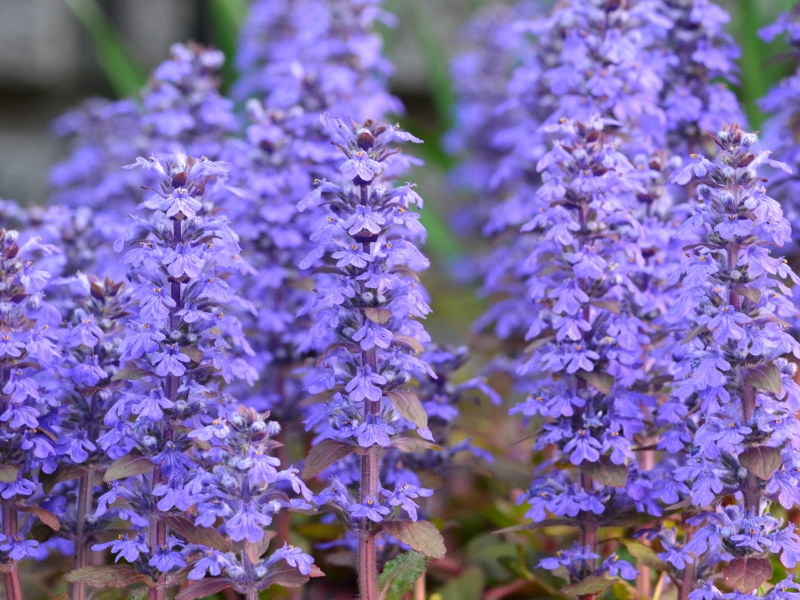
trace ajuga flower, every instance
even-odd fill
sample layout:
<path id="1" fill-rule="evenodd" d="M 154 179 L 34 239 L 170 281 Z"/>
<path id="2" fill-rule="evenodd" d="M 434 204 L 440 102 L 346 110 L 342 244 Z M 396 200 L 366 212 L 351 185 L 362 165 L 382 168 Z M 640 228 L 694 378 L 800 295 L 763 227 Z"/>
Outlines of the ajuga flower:
<path id="1" fill-rule="evenodd" d="M 396 140 L 419 142 L 408 133 L 370 121 L 350 127 L 326 113 L 323 117 L 325 124 L 338 134 L 345 145 L 338 146 L 345 156 L 341 169 L 349 175 L 341 186 L 324 180 L 299 208 L 326 211 L 327 224 L 312 235 L 315 246 L 301 267 L 322 259 L 326 264 L 316 275 L 316 295 L 308 308 L 317 311 L 312 333 L 330 343 L 318 360 L 308 390 L 315 394 L 333 392 L 323 409 L 307 422 L 317 426 L 322 438 L 306 463 L 322 461 L 324 466 L 331 465 L 330 447 L 362 454 L 359 500 L 354 501 L 345 487 L 335 478 L 330 488 L 320 495 L 320 503 L 329 502 L 337 507 L 359 535 L 361 598 L 376 598 L 375 538 L 379 531 L 373 524 L 385 520 L 390 511 L 380 496 L 380 453 L 384 448 L 401 447 L 397 434 L 414 428 L 424 438 L 431 439 L 427 416 L 416 395 L 407 388 L 413 378 L 435 376 L 429 365 L 416 355 L 431 338 L 415 318 L 423 318 L 430 311 L 415 273 L 429 264 L 413 242 L 425 233 L 412 206 L 423 204 L 411 185 L 392 187 L 384 175 L 395 151 L 390 144 Z M 318 206 L 324 193 L 331 210 Z"/>
<path id="2" fill-rule="evenodd" d="M 234 542 L 249 542 L 253 548 L 267 548 L 259 545 L 266 537 L 265 529 L 279 511 L 288 508 L 311 508 L 307 501 L 313 497 L 293 467 L 280 471 L 280 461 L 268 453 L 280 444 L 272 439 L 281 428 L 276 422 L 267 420 L 268 413 L 261 414 L 240 405 L 237 412 L 216 419 L 204 427 L 191 432 L 188 437 L 207 442 L 201 456 L 208 470 L 194 478 L 189 485 L 192 502 L 197 504 L 195 523 L 199 526 L 212 527 L 220 518 L 223 524 L 221 528 Z M 192 554 L 189 560 L 196 560 L 189 576 L 190 580 L 202 579 L 207 571 L 214 577 L 222 573 L 226 583 L 249 598 L 257 597 L 257 592 L 278 582 L 282 585 L 299 586 L 309 577 L 323 575 L 313 564 L 313 559 L 298 548 L 285 547 L 265 556 L 264 550 L 220 553 L 218 548 L 199 546 L 200 555 Z M 288 482 L 304 499 L 290 499 L 279 487 L 280 482 Z M 297 570 L 291 573 L 281 561 Z"/>
<path id="3" fill-rule="evenodd" d="M 147 549 L 137 567 L 157 583 L 152 593 L 163 598 L 167 571 L 180 567 L 169 555 L 174 548 L 186 550 L 180 537 L 173 543 L 165 517 L 182 514 L 192 503 L 192 483 L 202 476 L 190 434 L 235 410 L 219 391 L 221 382 L 255 377 L 250 368 L 230 354 L 232 343 L 247 349 L 239 322 L 226 311 L 238 298 L 225 281 L 225 274 L 248 268 L 239 255 L 238 239 L 223 216 L 217 214 L 210 200 L 218 187 L 225 184 L 220 176 L 229 170 L 229 164 L 178 156 L 169 162 L 139 158 L 138 165 L 155 173 L 161 185 L 145 203 L 154 209 L 149 219 L 134 218 L 134 223 L 115 244 L 117 251 L 129 246 L 122 261 L 129 266 L 128 277 L 132 283 L 131 296 L 135 303 L 120 348 L 122 368 L 114 378 L 129 381 L 105 416 L 106 431 L 97 441 L 109 456 L 125 464 L 137 457 L 153 464 L 149 472 L 121 468 L 106 480 L 125 480 L 114 486 L 113 495 L 125 499 L 130 508 L 119 513 L 139 528 L 146 528 Z M 180 210 L 167 214 L 177 201 L 185 202 Z M 156 559 L 157 551 L 170 552 Z M 197 206 L 185 200 L 190 197 L 198 202 Z"/>
<path id="4" fill-rule="evenodd" d="M 660 507 L 652 500 L 652 482 L 639 471 L 633 449 L 635 437 L 643 432 L 645 412 L 655 407 L 655 399 L 648 395 L 646 374 L 641 359 L 649 325 L 640 315 L 648 301 L 641 289 L 642 274 L 651 271 L 643 255 L 644 230 L 634 216 L 650 175 L 639 171 L 617 148 L 617 141 L 609 132 L 616 123 L 597 116 L 587 123 L 566 119 L 546 129 L 556 137 L 551 150 L 539 162 L 543 183 L 533 200 L 535 217 L 522 228 L 535 233 L 535 245 L 523 265 L 528 298 L 534 315 L 526 335 L 533 350 L 518 372 L 531 378 L 528 399 L 511 411 L 548 418 L 533 447 L 540 449 L 552 444 L 558 449 L 553 459 L 562 469 L 548 470 L 546 461 L 525 499 L 533 506 L 527 516 L 541 522 L 550 514 L 567 518 L 581 528 L 582 537 L 569 577 L 576 583 L 588 577 L 613 570 L 631 577 L 635 571 L 612 558 L 597 565 L 596 531 L 599 526 L 611 524 L 629 512 L 646 512 L 660 516 Z M 599 474 L 601 467 L 617 474 L 613 477 Z M 548 568 L 552 561 L 543 561 L 541 566 Z"/>
<path id="5" fill-rule="evenodd" d="M 234 96 L 240 99 L 255 97 L 264 100 L 269 107 L 281 110 L 303 107 L 305 114 L 301 118 L 313 125 L 322 111 L 330 111 L 334 114 L 348 114 L 357 119 L 400 112 L 403 106 L 389 93 L 386 81 L 392 70 L 390 63 L 381 53 L 381 37 L 371 29 L 376 21 L 393 24 L 394 16 L 380 9 L 380 0 L 259 0 L 253 3 L 242 29 L 237 66 L 242 75 L 234 88 Z"/>
<path id="6" fill-rule="evenodd" d="M 782 527 L 780 520 L 770 514 L 769 504 L 776 501 L 788 509 L 796 505 L 797 469 L 800 457 L 789 441 L 800 429 L 795 415 L 800 407 L 800 390 L 794 380 L 795 366 L 782 356 L 790 353 L 800 357 L 800 346 L 786 331 L 784 319 L 796 313 L 788 297 L 790 292 L 782 280 L 799 281 L 780 256 L 772 256 L 772 248 L 779 248 L 790 241 L 791 231 L 778 203 L 769 197 L 757 169 L 765 165 L 788 170 L 785 164 L 769 159 L 769 151 L 750 151 L 757 141 L 756 134 L 744 133 L 736 124 L 726 126 L 713 139 L 719 150 L 714 162 L 697 155 L 674 179 L 680 185 L 695 179 L 697 200 L 691 203 L 693 213 L 681 229 L 685 237 L 698 242 L 686 247 L 683 260 L 672 281 L 683 283 L 669 315 L 674 322 L 682 318 L 689 330 L 676 350 L 675 387 L 670 402 L 662 408 L 676 425 L 687 428 L 685 444 L 689 460 L 673 474 L 696 508 L 717 505 L 716 511 L 702 512 L 688 521 L 697 529 L 683 546 L 709 574 L 717 563 L 728 562 L 723 572 L 732 577 L 746 565 L 768 565 L 768 554 L 777 554 L 788 568 L 796 566 L 800 541 L 792 526 Z M 695 584 L 698 573 L 683 566 L 683 581 L 690 591 Z M 691 562 L 668 549 L 666 557 L 678 570 L 680 562 Z M 751 589 L 737 589 L 745 594 L 760 586 L 766 576 Z M 724 508 L 719 502 L 724 497 L 734 497 Z"/>
<path id="7" fill-rule="evenodd" d="M 19 232 L 0 230 L 0 367 L 2 371 L 2 387 L 0 395 L 0 443 L 2 447 L 2 482 L 0 486 L 0 506 L 2 510 L 2 529 L 0 533 L 0 564 L 5 572 L 5 593 L 8 600 L 23 600 L 16 561 L 35 555 L 39 542 L 30 538 L 30 532 L 37 515 L 56 529 L 58 521 L 51 512 L 37 505 L 40 475 L 53 473 L 58 467 L 55 430 L 59 423 L 59 399 L 55 380 L 55 370 L 62 361 L 58 332 L 61 314 L 45 300 L 49 275 L 35 264 L 37 255 L 57 252 L 56 248 L 43 244 L 33 237 L 21 246 L 17 243 Z"/>

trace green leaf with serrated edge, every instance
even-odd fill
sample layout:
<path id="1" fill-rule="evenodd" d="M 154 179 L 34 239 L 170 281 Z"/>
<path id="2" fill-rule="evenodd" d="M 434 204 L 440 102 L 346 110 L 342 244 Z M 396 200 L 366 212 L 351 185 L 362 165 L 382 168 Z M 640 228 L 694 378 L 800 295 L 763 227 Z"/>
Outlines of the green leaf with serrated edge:
<path id="1" fill-rule="evenodd" d="M 637 540 L 627 538 L 618 539 L 626 547 L 628 551 L 636 560 L 636 564 L 648 567 L 657 571 L 662 572 L 668 570 L 668 564 L 664 561 L 658 558 L 657 553 L 653 548 Z"/>
<path id="2" fill-rule="evenodd" d="M 69 572 L 63 576 L 63 579 L 71 583 L 82 583 L 96 588 L 111 587 L 120 588 L 139 583 L 143 583 L 149 587 L 155 587 L 155 583 L 150 578 L 143 574 L 135 571 L 130 567 L 126 565 L 105 565 L 101 566 L 91 566 Z"/>
<path id="3" fill-rule="evenodd" d="M 742 286 L 736 286 L 731 289 L 732 292 L 744 297 L 754 303 L 758 303 L 761 298 L 761 291 L 757 288 Z"/>
<path id="4" fill-rule="evenodd" d="M 428 417 L 418 398 L 413 392 L 403 391 L 395 391 L 391 392 L 386 392 L 396 410 L 406 419 L 421 428 L 426 428 L 428 423 Z"/>
<path id="5" fill-rule="evenodd" d="M 43 486 L 44 493 L 50 493 L 54 486 L 60 483 L 77 479 L 88 473 L 88 469 L 77 465 L 63 464 L 58 467 L 54 472 L 49 474 L 41 472 L 39 478 Z"/>
<path id="6" fill-rule="evenodd" d="M 144 369 L 133 367 L 124 367 L 118 371 L 111 377 L 111 381 L 128 380 L 137 380 L 149 376 L 154 376 L 154 373 L 151 372 Z"/>
<path id="7" fill-rule="evenodd" d="M 370 307 L 362 309 L 364 314 L 367 319 L 377 324 L 382 325 L 388 322 L 392 315 L 392 311 L 387 309 L 381 308 Z"/>
<path id="8" fill-rule="evenodd" d="M 594 387 L 602 393 L 607 395 L 610 394 L 614 381 L 613 376 L 605 373 L 594 372 L 588 372 L 580 369 L 576 374 L 582 379 Z"/>
<path id="9" fill-rule="evenodd" d="M 748 448 L 738 455 L 739 463 L 762 480 L 769 480 L 772 475 L 782 464 L 782 458 L 780 449 L 778 448 L 763 446 L 757 446 Z"/>
<path id="10" fill-rule="evenodd" d="M 757 389 L 762 390 L 776 394 L 782 393 L 782 384 L 780 371 L 775 364 L 769 363 L 752 369 L 746 374 L 744 379 L 745 383 Z"/>
<path id="11" fill-rule="evenodd" d="M 138 475 L 149 473 L 154 467 L 150 458 L 132 454 L 127 454 L 113 461 L 104 474 L 104 481 L 108 482 Z"/>
<path id="12" fill-rule="evenodd" d="M 419 452 L 429 450 L 441 450 L 443 448 L 426 440 L 415 438 L 401 437 L 392 441 L 389 447 L 400 450 L 402 452 L 408 453 Z"/>
<path id="13" fill-rule="evenodd" d="M 397 334 L 393 338 L 393 342 L 400 343 L 404 344 L 410 348 L 415 352 L 424 352 L 424 347 L 419 341 L 412 337 L 407 335 Z"/>
<path id="14" fill-rule="evenodd" d="M 24 505 L 15 505 L 15 508 L 20 512 L 32 514 L 36 517 L 43 523 L 55 531 L 60 530 L 60 522 L 55 514 L 47 510 L 35 505 L 30 506 Z"/>
<path id="15" fill-rule="evenodd" d="M 0 483 L 13 483 L 16 481 L 19 470 L 18 467 L 10 465 L 0 466 Z"/>
<path id="16" fill-rule="evenodd" d="M 621 302 L 616 300 L 595 300 L 590 302 L 590 304 L 596 307 L 604 309 L 616 314 L 621 314 Z"/>
<path id="17" fill-rule="evenodd" d="M 722 575 L 726 583 L 737 591 L 744 593 L 751 593 L 772 577 L 773 569 L 768 559 L 756 557 L 743 557 L 734 559 L 722 571 Z"/>
<path id="18" fill-rule="evenodd" d="M 222 578 L 207 578 L 192 582 L 186 587 L 175 596 L 175 600 L 195 600 L 208 597 L 218 593 L 227 588 L 233 587 L 233 583 L 230 579 Z"/>
<path id="19" fill-rule="evenodd" d="M 409 546 L 415 550 L 433 558 L 439 559 L 444 557 L 446 550 L 442 537 L 435 525 L 426 521 L 392 520 L 380 524 L 383 531 Z"/>
<path id="20" fill-rule="evenodd" d="M 309 479 L 317 475 L 332 464 L 344 458 L 357 449 L 354 445 L 331 439 L 327 439 L 320 441 L 315 447 L 314 445 L 305 461 L 304 468 L 302 475 L 303 479 Z"/>
<path id="21" fill-rule="evenodd" d="M 217 530 L 197 525 L 191 519 L 181 516 L 163 516 L 161 518 L 171 530 L 180 535 L 193 544 L 200 545 L 223 552 L 229 552 L 233 550 L 231 542 Z"/>
<path id="22" fill-rule="evenodd" d="M 428 561 L 426 556 L 417 552 L 407 552 L 386 563 L 377 581 L 378 593 L 378 600 L 399 600 L 412 589 L 414 582 L 424 574 L 427 567 Z"/>
<path id="23" fill-rule="evenodd" d="M 627 481 L 628 475 L 628 467 L 625 465 L 620 465 L 614 464 L 609 456 L 604 455 L 596 462 L 583 461 L 578 467 L 580 472 L 605 485 L 618 488 L 624 487 Z"/>
<path id="24" fill-rule="evenodd" d="M 563 592 L 571 596 L 580 596 L 599 593 L 618 582 L 622 580 L 618 578 L 608 579 L 602 577 L 590 576 L 579 582 L 567 585 L 562 588 Z"/>

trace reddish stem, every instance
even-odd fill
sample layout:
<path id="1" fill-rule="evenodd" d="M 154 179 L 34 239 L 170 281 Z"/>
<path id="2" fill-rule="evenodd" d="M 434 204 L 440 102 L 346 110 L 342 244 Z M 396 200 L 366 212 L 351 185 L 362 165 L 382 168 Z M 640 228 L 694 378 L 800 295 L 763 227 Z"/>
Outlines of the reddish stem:
<path id="1" fill-rule="evenodd" d="M 6 600 L 23 600 L 23 596 L 20 581 L 17 561 L 11 560 L 3 575 L 6 596 Z M 7 541 L 11 541 L 17 534 L 17 513 L 11 500 L 2 501 L 3 531 Z"/>

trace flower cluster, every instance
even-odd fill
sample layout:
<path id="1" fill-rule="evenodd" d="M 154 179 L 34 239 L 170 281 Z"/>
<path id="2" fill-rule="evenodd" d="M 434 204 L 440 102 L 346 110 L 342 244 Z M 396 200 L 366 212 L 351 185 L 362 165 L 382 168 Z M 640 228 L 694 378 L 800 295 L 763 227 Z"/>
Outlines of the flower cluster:
<path id="1" fill-rule="evenodd" d="M 429 365 L 417 355 L 431 339 L 418 320 L 431 312 L 415 272 L 428 267 L 428 261 L 414 244 L 425 232 L 412 205 L 423 206 L 411 183 L 392 188 L 385 177 L 389 161 L 397 151 L 390 146 L 393 141 L 420 141 L 399 129 L 368 121 L 348 127 L 341 119 L 325 114 L 322 120 L 337 133 L 345 145 L 338 146 L 345 156 L 341 169 L 344 186 L 323 180 L 299 208 L 317 207 L 324 193 L 327 198 L 326 224 L 312 235 L 315 246 L 301 267 L 323 260 L 327 264 L 317 269 L 315 295 L 309 307 L 317 312 L 312 334 L 330 343 L 318 360 L 307 391 L 328 396 L 325 406 L 308 421 L 309 426 L 316 425 L 325 443 L 317 446 L 316 451 L 325 453 L 324 466 L 330 465 L 337 457 L 329 454 L 331 444 L 339 448 L 338 458 L 355 451 L 362 455 L 359 498 L 355 502 L 337 478 L 320 497 L 320 503 L 334 504 L 358 530 L 360 559 L 368 565 L 361 570 L 362 597 L 374 597 L 376 523 L 381 523 L 398 506 L 416 521 L 414 498 L 431 492 L 406 484 L 390 492 L 381 488 L 379 449 L 417 447 L 424 441 L 398 436 L 402 432 L 415 429 L 423 438 L 432 439 L 426 414 L 418 398 L 408 387 L 414 377 L 436 376 Z"/>
<path id="2" fill-rule="evenodd" d="M 39 542 L 30 538 L 29 534 L 38 517 L 57 530 L 59 522 L 51 513 L 37 504 L 36 494 L 40 492 L 40 478 L 54 472 L 58 465 L 57 437 L 55 433 L 60 421 L 57 370 L 62 362 L 59 334 L 61 315 L 46 299 L 45 291 L 48 287 L 50 276 L 36 265 L 36 255 L 55 253 L 57 248 L 42 244 L 36 237 L 19 246 L 17 231 L 0 230 L 0 376 L 2 380 L 0 399 L 0 504 L 2 508 L 2 528 L 0 532 L 0 564 L 6 575 L 6 586 L 19 587 L 17 561 L 35 554 Z"/>
<path id="3" fill-rule="evenodd" d="M 660 94 L 660 102 L 666 112 L 667 148 L 682 157 L 709 146 L 705 131 L 718 131 L 724 122 L 744 122 L 744 117 L 735 94 L 720 80 L 737 83 L 735 61 L 739 58 L 740 50 L 723 28 L 731 17 L 721 7 L 707 0 L 661 0 L 663 13 L 671 23 L 665 39 L 660 43 L 666 56 L 667 67 L 663 77 L 664 85 Z"/>
<path id="4" fill-rule="evenodd" d="M 117 251 L 132 242 L 122 261 L 128 265 L 132 299 L 137 303 L 119 348 L 122 366 L 115 378 L 129 381 L 105 416 L 106 431 L 97 441 L 119 467 L 105 472 L 112 488 L 100 498 L 96 516 L 102 516 L 117 498 L 129 507 L 121 512 L 139 531 L 147 527 L 146 544 L 129 540 L 96 545 L 94 550 L 110 546 L 158 583 L 156 590 L 163 595 L 166 572 L 185 565 L 182 540 L 169 534 L 165 517 L 182 514 L 193 504 L 191 483 L 199 477 L 190 434 L 225 416 L 232 408 L 229 399 L 218 390 L 222 381 L 256 377 L 249 367 L 230 355 L 231 343 L 247 348 L 237 319 L 226 312 L 237 298 L 225 280 L 226 273 L 248 268 L 239 255 L 237 236 L 209 200 L 230 165 L 178 155 L 172 162 L 140 158 L 137 165 L 155 172 L 162 184 L 146 202 L 155 208 L 149 220 L 138 218 L 115 245 Z"/>
<path id="5" fill-rule="evenodd" d="M 234 98 L 243 99 L 251 97 L 262 98 L 269 107 L 282 110 L 304 107 L 307 124 L 315 126 L 320 113 L 348 114 L 357 119 L 402 112 L 402 104 L 389 93 L 386 81 L 392 70 L 390 63 L 381 53 L 381 39 L 373 29 L 373 24 L 379 20 L 392 25 L 394 17 L 380 8 L 380 0 L 257 0 L 252 6 L 243 26 L 236 66 L 243 75 L 234 87 Z"/>
<path id="6" fill-rule="evenodd" d="M 719 149 L 713 162 L 698 154 L 674 177 L 681 185 L 695 179 L 697 200 L 692 202 L 693 213 L 681 229 L 684 237 L 697 242 L 688 246 L 672 281 L 682 283 L 668 318 L 688 321 L 686 335 L 675 350 L 675 385 L 670 401 L 660 408 L 660 413 L 680 431 L 688 453 L 687 462 L 673 473 L 680 493 L 688 494 L 694 507 L 707 507 L 730 495 L 736 499 L 732 505 L 691 518 L 688 524 L 699 527 L 680 553 L 668 548 L 666 557 L 677 570 L 694 561 L 692 555 L 707 565 L 729 561 L 723 572 L 732 581 L 744 566 L 769 565 L 768 554 L 780 554 L 783 564 L 792 569 L 800 556 L 800 536 L 770 513 L 769 506 L 775 501 L 788 510 L 800 503 L 798 472 L 800 457 L 792 441 L 800 431 L 796 415 L 800 405 L 800 389 L 793 379 L 797 367 L 783 357 L 788 353 L 800 358 L 800 344 L 787 333 L 784 318 L 796 315 L 783 279 L 800 282 L 782 257 L 772 256 L 772 248 L 782 248 L 791 238 L 790 227 L 776 201 L 769 197 L 757 169 L 764 165 L 787 170 L 786 165 L 769 159 L 769 151 L 751 152 L 758 138 L 733 124 L 712 137 Z M 758 597 L 749 595 L 770 576 L 762 570 L 763 578 L 733 584 L 744 598 Z"/>
<path id="7" fill-rule="evenodd" d="M 572 578 L 575 582 L 598 572 L 595 563 L 597 526 L 612 523 L 632 511 L 660 514 L 660 508 L 652 501 L 651 481 L 639 474 L 633 449 L 635 437 L 643 431 L 645 418 L 656 402 L 648 394 L 641 357 L 643 345 L 649 341 L 649 324 L 638 316 L 643 297 L 636 283 L 645 264 L 639 237 L 642 231 L 634 216 L 638 203 L 637 194 L 644 192 L 641 175 L 618 149 L 611 132 L 615 122 L 596 117 L 587 123 L 568 119 L 547 128 L 556 137 L 552 148 L 538 163 L 544 180 L 535 197 L 536 215 L 523 229 L 536 232 L 536 243 L 525 262 L 527 293 L 536 315 L 526 335 L 533 350 L 520 369 L 520 375 L 535 375 L 528 399 L 511 411 L 550 418 L 536 438 L 535 447 L 557 446 L 556 464 L 577 467 L 581 476 L 572 476 L 567 469 L 545 472 L 535 480 L 527 499 L 532 507 L 528 516 L 538 522 L 552 514 L 580 524 L 583 534 L 578 554 L 582 557 Z M 552 561 L 543 561 L 542 566 L 548 568 Z"/>

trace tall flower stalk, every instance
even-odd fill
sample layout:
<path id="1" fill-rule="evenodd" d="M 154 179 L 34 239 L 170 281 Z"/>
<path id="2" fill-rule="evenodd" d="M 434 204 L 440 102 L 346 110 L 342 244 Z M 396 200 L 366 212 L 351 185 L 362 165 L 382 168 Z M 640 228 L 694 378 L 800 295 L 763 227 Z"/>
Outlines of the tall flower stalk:
<path id="1" fill-rule="evenodd" d="M 37 505 L 33 497 L 40 491 L 40 476 L 54 472 L 58 464 L 54 430 L 58 423 L 58 398 L 54 383 L 55 369 L 62 360 L 57 336 L 61 315 L 44 298 L 50 275 L 38 269 L 35 260 L 38 254 L 55 252 L 55 248 L 41 245 L 37 238 L 32 238 L 22 246 L 17 244 L 19 232 L 0 230 L 0 378 L 2 385 L 0 397 L 0 503 L 2 528 L 0 532 L 0 555 L 6 599 L 23 600 L 17 562 L 25 558 L 35 556 L 39 542 L 29 537 L 32 527 L 38 518 L 55 530 L 59 529 L 59 521 L 51 512 Z"/>
<path id="2" fill-rule="evenodd" d="M 393 188 L 384 176 L 395 150 L 389 145 L 396 140 L 419 142 L 413 135 L 370 121 L 348 127 L 341 119 L 325 114 L 322 121 L 345 142 L 338 146 L 345 156 L 341 169 L 344 185 L 323 181 L 299 208 L 327 211 L 326 224 L 312 235 L 316 246 L 304 261 L 307 265 L 322 258 L 326 264 L 318 269 L 316 295 L 309 308 L 317 311 L 313 333 L 331 342 L 319 359 L 308 391 L 328 397 L 324 408 L 315 418 L 326 425 L 324 438 L 317 443 L 306 463 L 306 476 L 313 475 L 352 452 L 360 455 L 360 488 L 355 501 L 337 478 L 320 496 L 319 503 L 326 503 L 358 534 L 358 564 L 360 599 L 378 599 L 377 537 L 381 530 L 421 551 L 437 556 L 444 554 L 441 539 L 432 524 L 416 520 L 415 498 L 432 492 L 406 484 L 385 492 L 381 480 L 381 457 L 385 449 L 398 448 L 408 451 L 431 446 L 425 441 L 398 435 L 413 428 L 424 438 L 431 439 L 427 416 L 417 396 L 406 388 L 414 377 L 435 376 L 429 365 L 416 356 L 431 338 L 417 320 L 430 312 L 415 273 L 429 265 L 413 241 L 425 233 L 413 205 L 423 205 L 411 184 Z M 412 520 L 397 519 L 404 510 Z"/>
<path id="3" fill-rule="evenodd" d="M 62 406 L 57 449 L 60 463 L 55 480 L 77 479 L 76 485 L 64 484 L 53 493 L 66 497 L 66 521 L 60 533 L 74 545 L 73 571 L 89 566 L 91 540 L 111 525 L 115 511 L 109 511 L 99 518 L 95 517 L 99 495 L 98 484 L 103 471 L 107 469 L 112 459 L 95 443 L 108 429 L 104 422 L 125 382 L 114 377 L 119 371 L 119 345 L 125 329 L 123 322 L 131 303 L 130 293 L 122 283 L 74 276 L 65 281 L 70 287 L 62 286 L 60 296 L 70 299 L 72 306 L 65 319 L 62 337 L 64 348 L 64 364 L 60 366 Z M 74 600 L 86 599 L 86 584 L 79 581 L 74 583 L 69 596 Z M 77 288 L 77 293 L 72 294 L 72 287 Z"/>
<path id="4" fill-rule="evenodd" d="M 666 539 L 664 559 L 671 563 L 682 600 L 715 600 L 724 597 L 710 577 L 721 566 L 722 580 L 736 591 L 724 598 L 750 599 L 761 597 L 756 590 L 773 576 L 770 555 L 778 555 L 786 568 L 793 569 L 800 558 L 800 540 L 791 524 L 785 525 L 769 511 L 775 501 L 788 510 L 800 504 L 796 439 L 800 389 L 793 379 L 797 367 L 783 357 L 788 353 L 800 358 L 800 345 L 787 333 L 784 319 L 795 314 L 784 280 L 799 281 L 784 259 L 771 253 L 791 240 L 791 229 L 778 203 L 769 197 L 757 169 L 765 165 L 787 170 L 786 165 L 769 159 L 769 151 L 752 152 L 758 138 L 733 124 L 712 137 L 719 151 L 713 162 L 699 154 L 674 178 L 678 184 L 696 183 L 697 200 L 690 203 L 693 213 L 682 229 L 691 242 L 672 281 L 682 283 L 670 317 L 687 319 L 689 328 L 678 350 L 675 390 L 666 412 L 690 423 L 687 463 L 675 471 L 675 480 L 700 512 L 688 521 L 692 533 L 680 545 L 674 537 Z M 778 584 L 766 597 L 784 599 L 796 596 L 791 578 Z M 710 578 L 699 586 L 697 578 Z"/>
<path id="5" fill-rule="evenodd" d="M 614 552 L 601 561 L 598 529 L 620 523 L 637 511 L 659 516 L 661 512 L 647 477 L 639 471 L 633 450 L 635 438 L 644 431 L 646 414 L 654 408 L 656 399 L 648 394 L 648 377 L 642 361 L 642 347 L 649 342 L 650 325 L 638 315 L 649 300 L 636 284 L 646 271 L 644 230 L 634 217 L 647 180 L 617 148 L 617 141 L 611 133 L 616 123 L 596 117 L 587 123 L 566 119 L 546 129 L 555 136 L 552 148 L 539 163 L 544 183 L 535 196 L 535 217 L 522 228 L 535 233 L 537 242 L 524 264 L 528 299 L 537 317 L 531 321 L 527 337 L 533 350 L 518 372 L 531 380 L 528 398 L 511 412 L 547 417 L 533 448 L 556 447 L 551 459 L 544 463 L 525 498 L 532 507 L 526 516 L 537 523 L 569 524 L 580 529 L 580 537 L 572 549 L 541 561 L 540 567 L 557 570 L 569 579 L 569 590 L 587 600 L 602 589 L 603 574 L 632 579 L 638 572 Z"/>
<path id="6" fill-rule="evenodd" d="M 220 177 L 231 165 L 180 156 L 168 162 L 140 158 L 137 165 L 155 172 L 161 183 L 149 201 L 155 209 L 148 220 L 136 218 L 134 224 L 114 246 L 120 251 L 129 239 L 134 241 L 122 259 L 129 267 L 133 298 L 138 304 L 120 347 L 122 368 L 114 378 L 132 381 L 106 415 L 105 422 L 109 429 L 98 441 L 114 461 L 104 476 L 112 488 L 101 499 L 96 515 L 101 516 L 118 496 L 129 507 L 122 514 L 135 525 L 134 538 L 93 546 L 98 550 L 110 546 L 153 581 L 148 593 L 151 600 L 163 600 L 168 584 L 167 574 L 185 566 L 185 541 L 170 532 L 166 517 L 181 515 L 192 503 L 188 486 L 198 475 L 190 433 L 225 415 L 231 403 L 219 390 L 222 382 L 254 375 L 240 360 L 230 356 L 231 342 L 246 346 L 238 321 L 226 311 L 237 298 L 224 279 L 225 272 L 248 268 L 240 257 L 237 238 L 225 218 L 215 213 L 211 200 L 224 182 Z"/>

